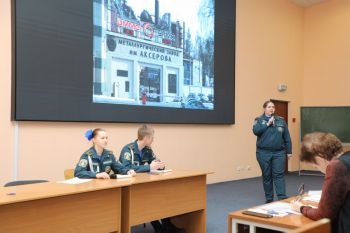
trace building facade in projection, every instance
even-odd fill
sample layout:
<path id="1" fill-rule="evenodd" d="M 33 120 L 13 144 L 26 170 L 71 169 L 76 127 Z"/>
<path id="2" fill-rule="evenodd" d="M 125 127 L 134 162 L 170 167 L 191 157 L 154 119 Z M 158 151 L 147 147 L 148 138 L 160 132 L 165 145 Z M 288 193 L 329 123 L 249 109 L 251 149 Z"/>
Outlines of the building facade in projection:
<path id="1" fill-rule="evenodd" d="M 198 53 L 199 49 L 195 48 L 186 36 L 190 37 L 185 21 L 181 21 L 177 18 L 173 20 L 172 13 L 166 12 L 160 16 L 160 5 L 159 0 L 152 2 L 153 9 L 151 14 L 150 4 L 145 4 L 143 9 L 136 13 L 132 6 L 125 0 L 104 0 L 100 2 L 94 0 L 94 69 L 93 102 L 100 103 L 138 105 L 166 107 L 214 109 L 214 79 L 213 64 L 211 72 L 204 68 L 204 61 L 207 57 L 196 56 L 190 49 Z M 205 42 L 208 48 L 208 41 L 212 51 L 212 64 L 214 57 L 214 40 L 206 40 Z"/>

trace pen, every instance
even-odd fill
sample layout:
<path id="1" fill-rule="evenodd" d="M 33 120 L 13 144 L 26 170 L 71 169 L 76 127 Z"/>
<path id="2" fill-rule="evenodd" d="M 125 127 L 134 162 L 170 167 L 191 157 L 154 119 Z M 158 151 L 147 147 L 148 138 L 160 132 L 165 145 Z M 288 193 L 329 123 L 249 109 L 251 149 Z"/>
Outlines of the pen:
<path id="1" fill-rule="evenodd" d="M 298 195 L 296 199 L 295 198 L 295 202 L 297 202 L 301 200 L 303 193 L 304 195 L 304 190 L 305 184 L 303 183 L 299 186 L 298 191 Z"/>

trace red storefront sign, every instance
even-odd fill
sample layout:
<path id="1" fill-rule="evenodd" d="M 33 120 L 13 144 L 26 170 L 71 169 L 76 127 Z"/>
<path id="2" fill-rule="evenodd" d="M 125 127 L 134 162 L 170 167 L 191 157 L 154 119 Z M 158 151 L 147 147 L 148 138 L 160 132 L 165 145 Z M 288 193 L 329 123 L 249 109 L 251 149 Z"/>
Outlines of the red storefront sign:
<path id="1" fill-rule="evenodd" d="M 119 18 L 117 20 L 117 26 L 126 28 L 134 30 L 140 30 L 141 26 L 138 24 L 133 23 Z"/>

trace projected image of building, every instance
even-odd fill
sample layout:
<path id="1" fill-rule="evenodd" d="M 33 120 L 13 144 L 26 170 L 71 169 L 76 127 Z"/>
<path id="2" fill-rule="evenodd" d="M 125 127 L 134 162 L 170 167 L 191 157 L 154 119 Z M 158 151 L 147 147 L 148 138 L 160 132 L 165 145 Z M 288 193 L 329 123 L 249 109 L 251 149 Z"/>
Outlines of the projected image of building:
<path id="1" fill-rule="evenodd" d="M 139 1 L 133 5 L 125 0 L 101 0 L 101 2 L 94 1 L 94 69 L 93 102 L 100 103 L 137 105 L 168 107 L 203 109 L 214 109 L 214 45 L 213 34 L 206 39 L 198 38 L 202 41 L 197 48 L 191 40 L 190 30 L 186 28 L 186 22 L 174 17 L 171 12 L 165 12 L 161 14 L 161 5 L 159 0 L 152 1 L 152 9 L 149 4 L 140 7 L 145 1 Z M 174 7 L 179 4 L 174 3 Z"/>

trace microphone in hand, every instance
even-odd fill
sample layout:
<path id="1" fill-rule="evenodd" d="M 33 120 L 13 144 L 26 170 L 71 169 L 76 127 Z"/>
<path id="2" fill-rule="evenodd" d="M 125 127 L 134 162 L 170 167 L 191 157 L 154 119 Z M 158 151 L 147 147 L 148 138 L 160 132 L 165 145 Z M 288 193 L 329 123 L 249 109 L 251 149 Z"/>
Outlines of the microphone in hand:
<path id="1" fill-rule="evenodd" d="M 269 125 L 267 126 L 274 125 L 274 120 L 275 120 L 273 115 L 271 115 L 271 116 L 267 124 Z"/>

